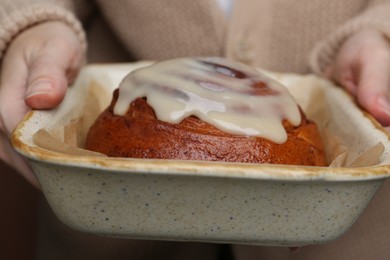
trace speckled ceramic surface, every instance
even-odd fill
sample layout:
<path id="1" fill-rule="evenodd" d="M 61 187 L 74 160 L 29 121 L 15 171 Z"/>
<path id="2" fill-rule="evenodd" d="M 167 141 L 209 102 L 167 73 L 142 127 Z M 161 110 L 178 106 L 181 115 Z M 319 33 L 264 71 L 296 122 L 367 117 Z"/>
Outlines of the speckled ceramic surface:
<path id="1" fill-rule="evenodd" d="M 43 149 L 35 144 L 32 137 L 40 128 L 53 129 L 79 119 L 83 114 L 82 104 L 86 99 L 91 81 L 95 81 L 105 88 L 106 96 L 99 101 L 103 108 L 111 98 L 111 93 L 123 76 L 133 69 L 148 64 L 144 63 L 112 65 L 93 65 L 85 68 L 59 108 L 52 111 L 35 111 L 30 113 L 14 132 L 12 142 L 16 150 L 27 157 L 42 187 L 43 192 L 53 210 L 62 221 L 74 229 L 99 234 L 137 238 L 270 245 L 301 245 L 323 243 L 340 237 L 360 215 L 384 180 L 390 176 L 389 156 L 390 152 L 389 137 L 369 118 L 356 107 L 348 96 L 338 88 L 328 88 L 324 97 L 332 102 L 331 110 L 332 116 L 329 128 L 336 132 L 350 150 L 347 160 L 352 161 L 368 148 L 381 141 L 385 149 L 376 165 L 356 167 L 309 167 L 178 161 L 107 158 L 69 155 Z M 302 78 L 295 75 L 276 75 L 278 79 L 288 85 Z"/>

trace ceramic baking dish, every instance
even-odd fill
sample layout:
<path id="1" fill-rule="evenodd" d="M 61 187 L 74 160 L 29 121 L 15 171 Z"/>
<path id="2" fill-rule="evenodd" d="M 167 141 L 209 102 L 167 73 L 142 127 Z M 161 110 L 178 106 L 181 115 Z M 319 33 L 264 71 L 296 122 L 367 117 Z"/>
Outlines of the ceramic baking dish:
<path id="1" fill-rule="evenodd" d="M 27 158 L 42 188 L 44 195 L 57 216 L 67 225 L 77 230 L 98 234 L 131 238 L 228 243 L 293 246 L 323 243 L 338 238 L 349 229 L 366 207 L 384 180 L 390 176 L 389 155 L 390 151 L 389 136 L 372 118 L 358 108 L 346 93 L 328 82 L 312 76 L 269 74 L 290 88 L 299 103 L 304 89 L 299 85 L 313 85 L 309 88 L 320 90 L 317 98 L 324 100 L 329 118 L 324 125 L 341 142 L 336 146 L 325 141 L 329 150 L 343 148 L 345 152 L 341 164 L 330 167 L 311 167 L 187 161 L 110 158 L 75 152 L 74 146 L 81 146 L 85 132 L 94 119 L 110 102 L 112 92 L 124 76 L 132 70 L 150 64 L 149 61 L 129 64 L 90 65 L 84 68 L 74 85 L 70 87 L 64 101 L 58 108 L 48 111 L 31 111 L 12 134 L 12 144 L 17 151 Z M 38 144 L 33 137 L 42 128 L 61 144 L 57 147 L 55 141 L 52 148 Z M 59 148 L 63 144 L 67 148 L 71 147 L 71 153 Z"/>

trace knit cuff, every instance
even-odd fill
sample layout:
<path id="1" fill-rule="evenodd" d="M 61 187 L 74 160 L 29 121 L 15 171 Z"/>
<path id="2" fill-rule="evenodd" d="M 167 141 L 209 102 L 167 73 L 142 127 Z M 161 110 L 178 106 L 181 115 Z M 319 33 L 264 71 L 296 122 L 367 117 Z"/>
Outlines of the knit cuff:
<path id="1" fill-rule="evenodd" d="M 364 29 L 374 29 L 382 33 L 388 38 L 390 39 L 390 5 L 386 5 L 385 7 L 378 7 L 348 22 L 344 25 L 338 28 L 335 32 L 325 39 L 317 43 L 312 52 L 309 60 L 312 71 L 319 75 L 323 75 L 325 70 L 334 60 L 340 48 L 344 42 L 346 40 L 352 35 Z"/>
<path id="2" fill-rule="evenodd" d="M 72 28 L 78 37 L 81 43 L 83 49 L 86 49 L 86 38 L 84 30 L 82 28 L 81 24 L 75 16 L 69 11 L 59 5 L 45 4 L 32 4 L 25 8 L 9 10 L 0 9 L 0 59 L 2 58 L 8 45 L 14 38 L 17 35 L 22 31 L 39 23 L 50 21 L 59 21 L 63 22 Z"/>

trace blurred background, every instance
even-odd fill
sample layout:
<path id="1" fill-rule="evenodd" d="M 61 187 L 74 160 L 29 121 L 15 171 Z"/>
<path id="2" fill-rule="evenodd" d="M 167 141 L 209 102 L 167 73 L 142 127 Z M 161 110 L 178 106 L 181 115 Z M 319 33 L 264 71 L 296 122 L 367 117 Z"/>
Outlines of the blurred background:
<path id="1" fill-rule="evenodd" d="M 0 161 L 0 205 L 1 209 L 0 220 L 0 233 L 1 237 L 0 242 L 0 259 L 9 260 L 7 259 L 23 260 L 27 259 L 30 260 L 34 259 L 36 237 L 37 233 L 36 230 L 37 226 L 38 202 L 41 195 L 39 191 L 38 191 L 29 184 L 18 174 L 12 169 L 4 163 Z"/>

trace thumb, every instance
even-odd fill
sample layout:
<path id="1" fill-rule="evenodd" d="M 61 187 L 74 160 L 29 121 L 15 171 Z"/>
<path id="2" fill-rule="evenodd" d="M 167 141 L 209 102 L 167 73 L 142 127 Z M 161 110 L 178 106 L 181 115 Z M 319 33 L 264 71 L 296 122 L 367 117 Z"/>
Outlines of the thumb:
<path id="1" fill-rule="evenodd" d="M 27 90 L 25 96 L 25 101 L 28 106 L 35 109 L 50 109 L 60 104 L 64 97 L 69 83 L 73 80 L 81 65 L 81 58 L 76 51 L 75 55 L 69 55 L 69 53 L 61 50 L 60 46 L 53 45 L 53 46 L 46 49 L 33 59 L 30 62 L 29 66 L 30 70 L 27 79 Z"/>
<path id="2" fill-rule="evenodd" d="M 365 61 L 360 68 L 357 90 L 357 98 L 360 104 L 378 120 L 381 124 L 386 126 L 390 125 L 390 99 L 389 95 L 390 81 L 390 77 L 388 73 L 390 70 L 390 60 L 384 59 L 383 56 L 375 60 L 373 56 Z"/>
<path id="3" fill-rule="evenodd" d="M 40 68 L 35 68 L 33 67 L 32 71 L 33 75 L 30 76 L 27 86 L 28 86 L 25 98 L 25 102 L 29 107 L 37 109 L 47 109 L 52 108 L 58 105 L 62 100 L 65 94 L 67 86 L 67 80 L 64 72 L 60 68 L 51 66 L 51 64 L 45 63 L 39 65 Z"/>

